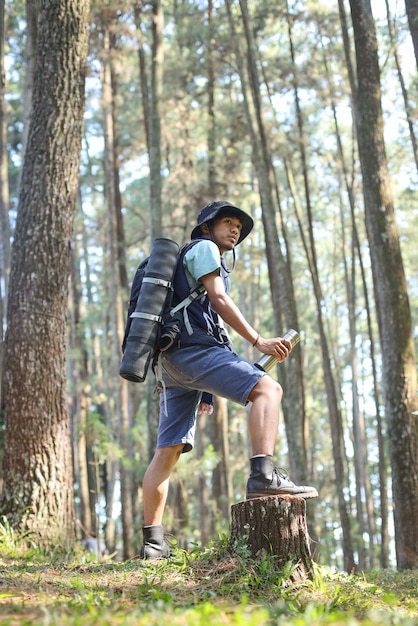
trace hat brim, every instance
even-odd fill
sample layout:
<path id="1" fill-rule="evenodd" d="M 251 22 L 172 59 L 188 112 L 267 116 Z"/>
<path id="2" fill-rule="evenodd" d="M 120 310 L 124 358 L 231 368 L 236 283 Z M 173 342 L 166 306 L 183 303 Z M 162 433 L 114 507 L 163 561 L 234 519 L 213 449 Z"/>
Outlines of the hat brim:
<path id="1" fill-rule="evenodd" d="M 239 219 L 242 225 L 241 233 L 236 245 L 242 242 L 249 234 L 253 228 L 254 222 L 252 218 L 246 213 L 237 207 L 227 204 L 216 209 L 206 217 L 205 221 L 195 227 L 191 233 L 191 239 L 195 239 L 204 236 L 201 228 L 203 224 L 213 219 L 219 218 L 225 215 L 236 217 Z"/>

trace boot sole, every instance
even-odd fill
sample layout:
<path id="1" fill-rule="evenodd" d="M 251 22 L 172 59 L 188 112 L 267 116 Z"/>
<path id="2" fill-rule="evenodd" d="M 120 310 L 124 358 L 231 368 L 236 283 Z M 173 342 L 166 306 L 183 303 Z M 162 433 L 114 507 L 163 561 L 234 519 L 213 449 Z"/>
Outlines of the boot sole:
<path id="1" fill-rule="evenodd" d="M 262 493 L 248 494 L 246 496 L 246 500 L 255 499 L 257 498 L 277 496 L 288 496 L 297 498 L 308 499 L 319 497 L 317 492 L 294 493 L 290 493 L 282 491 L 284 492 L 272 493 L 265 493 L 267 492 Z"/>

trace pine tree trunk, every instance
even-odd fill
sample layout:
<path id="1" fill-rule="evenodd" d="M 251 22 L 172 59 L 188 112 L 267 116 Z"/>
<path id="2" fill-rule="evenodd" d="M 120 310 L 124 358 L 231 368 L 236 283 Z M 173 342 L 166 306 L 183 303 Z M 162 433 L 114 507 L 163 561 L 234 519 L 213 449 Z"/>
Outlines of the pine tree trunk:
<path id="1" fill-rule="evenodd" d="M 247 548 L 253 558 L 260 559 L 265 555 L 273 556 L 278 569 L 284 569 L 289 563 L 293 563 L 294 568 L 290 577 L 294 582 L 313 577 L 313 563 L 310 550 L 310 542 L 306 522 L 306 503 L 304 499 L 287 496 L 271 496 L 239 502 L 231 507 L 231 529 L 230 548 L 236 551 L 243 547 Z"/>
<path id="2" fill-rule="evenodd" d="M 350 202 L 351 216 L 354 242 L 358 257 L 367 321 L 368 334 L 370 338 L 370 356 L 372 372 L 375 410 L 376 410 L 376 424 L 379 459 L 380 516 L 381 520 L 380 527 L 380 564 L 382 568 L 387 568 L 389 563 L 388 500 L 387 487 L 387 469 L 381 411 L 381 405 L 378 381 L 375 351 L 375 342 L 372 322 L 370 301 L 366 278 L 365 265 L 363 261 L 362 243 L 359 238 L 356 221 L 354 195 L 352 187 L 349 181 L 350 177 L 346 171 L 345 175 L 347 191 Z M 344 51 L 351 92 L 354 136 L 357 136 L 357 108 L 358 92 L 354 74 L 346 14 L 343 0 L 338 0 L 340 18 L 344 47 Z"/>
<path id="3" fill-rule="evenodd" d="M 220 456 L 220 461 L 213 471 L 212 483 L 213 489 L 213 498 L 216 504 L 216 508 L 225 520 L 229 520 L 229 514 L 230 504 L 233 499 L 233 488 L 230 464 L 229 441 L 228 408 L 228 404 L 226 399 L 216 396 L 215 411 L 212 421 L 212 438 L 215 450 Z"/>
<path id="4" fill-rule="evenodd" d="M 150 171 L 150 193 L 151 215 L 151 232 L 152 240 L 161 236 L 162 224 L 162 188 L 161 165 L 161 102 L 163 83 L 163 61 L 164 55 L 163 34 L 164 16 L 162 2 L 159 0 L 152 0 L 152 16 L 153 20 L 152 31 L 151 99 L 150 136 L 150 151 L 149 155 Z"/>
<path id="5" fill-rule="evenodd" d="M 262 110 L 260 83 L 257 62 L 256 44 L 253 35 L 253 28 L 246 0 L 240 0 L 241 16 L 246 38 L 246 47 L 245 54 L 249 64 L 244 64 L 244 55 L 241 53 L 234 23 L 231 4 L 228 0 L 226 4 L 231 35 L 242 87 L 247 122 L 251 138 L 252 158 L 258 181 L 262 208 L 262 213 L 269 277 L 273 304 L 275 333 L 283 335 L 287 328 L 298 328 L 296 303 L 288 255 L 286 260 L 279 243 L 279 235 L 276 224 L 276 214 L 278 210 L 275 193 L 276 190 L 269 144 Z M 307 475 L 307 460 L 305 435 L 306 419 L 304 399 L 305 395 L 300 349 L 298 350 L 280 370 L 285 394 L 283 405 L 288 443 L 290 468 L 296 480 L 304 480 Z M 286 384 L 286 380 L 292 380 L 292 384 Z"/>
<path id="6" fill-rule="evenodd" d="M 202 460 L 206 451 L 208 443 L 206 430 L 207 426 L 207 420 L 204 414 L 198 416 L 199 426 L 196 435 L 196 456 L 199 462 L 199 468 L 197 476 L 197 497 L 199 509 L 198 514 L 199 521 L 200 539 L 202 545 L 206 546 L 210 539 L 211 519 L 209 505 L 209 493 L 207 477 L 207 471 Z"/>
<path id="7" fill-rule="evenodd" d="M 112 57 L 114 53 L 114 40 L 113 31 L 117 18 L 113 11 L 104 11 L 102 16 L 103 26 L 103 64 L 102 101 L 105 136 L 105 192 L 108 215 L 108 242 L 110 273 L 109 278 L 111 308 L 109 317 L 112 325 L 112 368 L 114 372 L 118 371 L 121 357 L 120 344 L 124 322 L 122 312 L 122 288 L 127 289 L 127 282 L 124 255 L 121 251 L 121 245 L 123 241 L 120 205 L 120 197 L 117 146 L 118 139 L 115 133 L 117 129 L 114 97 L 116 88 L 115 77 L 112 82 Z M 119 380 L 114 391 L 117 421 L 116 428 L 120 449 L 123 455 L 120 462 L 119 474 L 120 476 L 123 549 L 123 558 L 128 559 L 134 556 L 134 531 L 132 501 L 132 473 L 128 466 L 129 448 L 129 430 L 128 391 L 127 384 Z"/>
<path id="8" fill-rule="evenodd" d="M 208 26 L 209 34 L 207 48 L 208 52 L 207 63 L 207 69 L 208 83 L 207 87 L 208 97 L 208 132 L 207 136 L 208 152 L 208 183 L 209 191 L 215 199 L 218 194 L 217 178 L 216 159 L 216 150 L 217 146 L 216 139 L 215 106 L 215 46 L 214 23 L 213 0 L 209 0 L 207 13 L 208 17 Z"/>
<path id="9" fill-rule="evenodd" d="M 418 533 L 416 521 L 418 517 L 418 425 L 415 412 L 418 406 L 415 350 L 412 329 L 412 322 L 406 281 L 394 208 L 385 148 L 376 32 L 369 0 L 350 0 L 356 48 L 358 87 L 358 144 L 363 179 L 366 225 L 369 244 L 382 353 L 383 383 L 391 465 L 397 563 L 400 569 L 414 568 L 418 567 Z"/>
<path id="10" fill-rule="evenodd" d="M 10 266 L 10 237 L 9 214 L 9 194 L 8 171 L 7 134 L 7 105 L 5 97 L 6 91 L 4 59 L 5 45 L 5 1 L 0 1 L 0 275 L 5 288 L 0 284 L 0 319 L 1 323 L 0 332 L 0 381 L 2 377 L 3 363 L 3 335 L 4 319 L 7 308 L 7 297 Z"/>
<path id="11" fill-rule="evenodd" d="M 150 226 L 151 242 L 156 238 L 162 236 L 162 188 L 161 165 L 161 100 L 163 85 L 163 70 L 164 50 L 163 37 L 164 15 L 162 4 L 160 0 L 152 0 L 152 49 L 151 72 L 150 107 L 146 106 L 144 110 L 144 115 L 149 114 L 149 136 L 148 140 L 149 148 L 150 184 L 149 188 L 150 196 L 150 212 L 151 222 Z M 154 393 L 155 389 L 155 381 L 150 374 L 146 382 L 147 404 L 147 419 L 148 437 L 147 446 L 149 461 L 152 459 L 156 445 L 159 419 L 159 408 L 158 395 Z M 144 99 L 148 94 L 146 82 L 146 76 L 141 73 L 141 77 Z M 141 13 L 137 11 L 137 19 Z"/>
<path id="12" fill-rule="evenodd" d="M 354 553 L 352 545 L 350 518 L 345 493 L 348 481 L 346 473 L 345 450 L 343 432 L 342 416 L 337 396 L 337 388 L 331 363 L 330 347 L 325 328 L 325 322 L 322 310 L 323 297 L 318 268 L 315 240 L 313 215 L 307 157 L 305 147 L 306 141 L 304 129 L 304 123 L 300 101 L 297 68 L 295 60 L 295 54 L 291 21 L 288 19 L 288 29 L 294 79 L 293 81 L 302 168 L 302 174 L 308 224 L 308 234 L 309 246 L 305 239 L 299 215 L 298 221 L 301 232 L 301 237 L 304 244 L 312 278 L 314 292 L 317 308 L 317 316 L 327 401 L 330 425 L 340 519 L 343 536 L 343 547 L 344 569 L 350 573 L 354 567 Z M 299 207 L 299 203 L 295 201 L 295 208 Z M 296 192 L 294 188 L 293 192 L 296 199 Z"/>
<path id="13" fill-rule="evenodd" d="M 22 141 L 22 154 L 26 149 L 32 105 L 33 90 L 34 82 L 34 72 L 36 60 L 36 54 L 38 34 L 38 23 L 41 0 L 26 0 L 25 6 L 26 10 L 26 22 L 27 26 L 26 31 L 27 35 L 26 39 L 25 54 L 25 81 L 23 99 L 23 121 L 24 123 Z"/>
<path id="14" fill-rule="evenodd" d="M 417 67 L 418 69 L 418 6 L 416 0 L 405 0 L 405 4 L 408 20 L 410 30 L 413 43 L 414 51 Z"/>
<path id="15" fill-rule="evenodd" d="M 75 242 L 72 259 L 71 293 L 70 300 L 70 332 L 69 343 L 70 347 L 69 364 L 69 382 L 72 390 L 71 417 L 71 425 L 73 453 L 74 480 L 78 487 L 78 505 L 76 513 L 82 533 L 82 538 L 89 536 L 97 531 L 92 525 L 92 519 L 90 505 L 90 492 L 88 480 L 88 468 L 86 442 L 88 415 L 90 408 L 88 364 L 88 357 L 85 344 L 85 338 L 81 321 L 81 288 L 80 257 L 77 242 Z"/>
<path id="16" fill-rule="evenodd" d="M 406 121 L 407 121 L 414 159 L 417 170 L 418 170 L 418 143 L 414 128 L 415 118 L 415 114 L 413 106 L 411 106 L 410 99 L 405 79 L 402 70 L 401 59 L 394 22 L 391 15 L 389 3 L 389 0 L 385 0 L 389 35 L 400 86 L 405 109 Z M 415 3 L 416 17 L 416 29 L 418 34 L 418 11 Z"/>
<path id="17" fill-rule="evenodd" d="M 69 545 L 74 539 L 73 483 L 66 388 L 66 321 L 71 242 L 80 156 L 84 102 L 84 84 L 89 4 L 87 0 L 52 0 L 41 2 L 31 120 L 24 162 L 15 234 L 12 251 L 7 329 L 5 345 L 4 396 L 6 433 L 1 511 L 16 528 L 30 532 L 39 545 Z"/>

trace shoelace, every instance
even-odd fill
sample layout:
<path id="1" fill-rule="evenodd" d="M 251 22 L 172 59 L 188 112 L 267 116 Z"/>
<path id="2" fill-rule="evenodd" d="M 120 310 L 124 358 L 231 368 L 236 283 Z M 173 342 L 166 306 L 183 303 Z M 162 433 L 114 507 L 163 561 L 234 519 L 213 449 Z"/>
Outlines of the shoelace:
<path id="1" fill-rule="evenodd" d="M 281 478 L 287 480 L 289 480 L 289 476 L 286 470 L 282 468 L 276 467 L 274 467 L 273 470 L 273 474 L 275 474 L 277 475 Z"/>
<path id="2" fill-rule="evenodd" d="M 172 534 L 168 533 L 164 533 L 164 539 L 166 543 L 169 547 L 170 549 L 178 547 L 178 541 L 176 537 Z"/>

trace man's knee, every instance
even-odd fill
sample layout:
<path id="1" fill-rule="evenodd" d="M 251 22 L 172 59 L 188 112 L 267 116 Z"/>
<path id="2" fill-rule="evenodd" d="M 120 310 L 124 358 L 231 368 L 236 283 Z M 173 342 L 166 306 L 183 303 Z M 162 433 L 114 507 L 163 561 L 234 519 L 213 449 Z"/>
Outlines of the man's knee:
<path id="1" fill-rule="evenodd" d="M 170 463 L 175 462 L 179 459 L 184 447 L 184 444 L 179 444 L 177 445 L 158 448 L 155 451 L 154 458 L 159 460 L 161 462 L 166 462 Z"/>
<path id="2" fill-rule="evenodd" d="M 260 397 L 265 397 L 269 399 L 273 402 L 280 403 L 282 399 L 283 394 L 283 390 L 280 384 L 269 376 L 265 374 L 258 382 L 252 390 L 249 396 L 249 400 L 253 402 Z"/>

